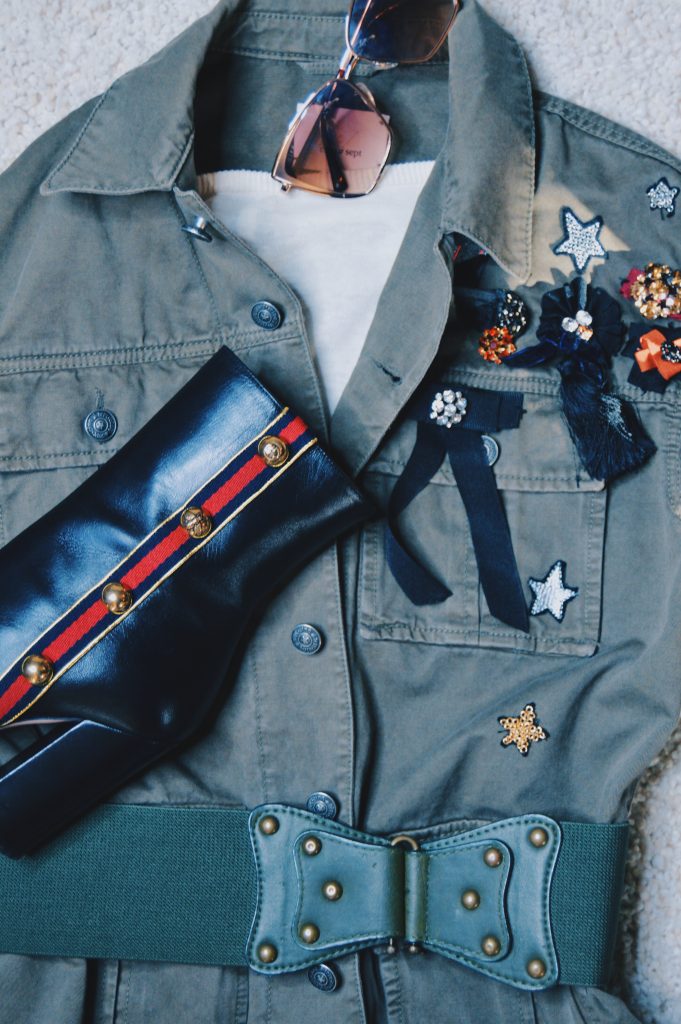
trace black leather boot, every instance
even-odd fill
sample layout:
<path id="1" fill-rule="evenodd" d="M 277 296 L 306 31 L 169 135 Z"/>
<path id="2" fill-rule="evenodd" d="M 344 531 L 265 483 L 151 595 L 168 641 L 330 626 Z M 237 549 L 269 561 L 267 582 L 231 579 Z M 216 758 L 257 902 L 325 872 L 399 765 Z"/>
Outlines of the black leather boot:
<path id="1" fill-rule="evenodd" d="M 18 857 L 41 844 L 132 776 L 191 736 L 202 723 L 229 673 L 230 662 L 254 612 L 296 568 L 368 515 L 369 507 L 347 476 L 336 466 L 298 416 L 283 408 L 232 353 L 223 347 L 165 407 L 107 463 L 59 505 L 0 550 L 0 656 L 8 667 L 0 678 L 0 726 L 49 720 L 60 723 L 40 741 L 0 769 L 0 850 Z"/>

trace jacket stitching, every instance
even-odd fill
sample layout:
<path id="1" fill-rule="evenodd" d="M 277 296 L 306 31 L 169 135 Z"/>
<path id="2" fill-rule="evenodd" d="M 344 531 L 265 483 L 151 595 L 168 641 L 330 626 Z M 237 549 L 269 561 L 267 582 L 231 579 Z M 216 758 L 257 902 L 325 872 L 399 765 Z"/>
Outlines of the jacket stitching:
<path id="1" fill-rule="evenodd" d="M 78 147 L 85 133 L 96 114 L 104 102 L 111 88 L 111 85 L 100 97 L 87 118 L 71 146 L 65 155 L 48 176 L 44 183 L 50 188 L 54 178 L 64 167 Z"/>
<path id="2" fill-rule="evenodd" d="M 677 172 L 681 172 L 681 162 L 677 161 L 672 154 L 636 133 L 585 108 L 549 94 L 537 92 L 536 99 L 539 107 L 571 124 L 580 131 L 619 147 L 657 160 Z"/>
<path id="3" fill-rule="evenodd" d="M 518 642 L 523 641 L 513 633 L 488 629 L 477 630 L 470 627 L 432 627 L 420 626 L 415 631 L 408 623 L 400 621 L 388 622 L 383 621 L 377 616 L 373 623 L 363 620 L 364 627 L 372 632 L 400 632 L 407 629 L 413 639 L 414 632 L 446 637 L 452 636 L 506 639 Z M 566 643 L 585 645 L 593 647 L 594 641 L 586 637 L 561 636 L 553 640 L 541 637 L 527 637 L 529 645 L 553 648 Z"/>

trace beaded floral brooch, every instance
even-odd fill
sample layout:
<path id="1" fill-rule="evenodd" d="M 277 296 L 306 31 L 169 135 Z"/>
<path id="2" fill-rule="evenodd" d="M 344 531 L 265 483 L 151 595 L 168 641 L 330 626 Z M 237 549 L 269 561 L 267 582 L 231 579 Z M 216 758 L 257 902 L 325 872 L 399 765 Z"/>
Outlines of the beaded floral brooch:
<path id="1" fill-rule="evenodd" d="M 649 262 L 643 270 L 633 268 L 621 287 L 621 294 L 632 301 L 643 317 L 650 320 L 664 318 L 681 320 L 681 269 L 671 269 L 668 265 Z"/>

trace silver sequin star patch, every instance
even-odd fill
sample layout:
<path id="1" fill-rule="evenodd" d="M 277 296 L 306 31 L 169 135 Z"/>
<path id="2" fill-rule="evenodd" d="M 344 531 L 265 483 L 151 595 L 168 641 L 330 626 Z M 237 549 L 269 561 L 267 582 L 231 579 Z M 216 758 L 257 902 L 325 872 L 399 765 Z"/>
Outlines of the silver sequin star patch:
<path id="1" fill-rule="evenodd" d="M 559 623 L 564 620 L 566 604 L 578 596 L 578 588 L 570 588 L 565 585 L 566 564 L 561 559 L 553 565 L 544 579 L 529 578 L 529 585 L 535 596 L 529 614 L 536 617 L 548 611 Z"/>
<path id="2" fill-rule="evenodd" d="M 647 191 L 647 195 L 650 201 L 650 206 L 651 210 L 660 210 L 662 218 L 674 216 L 675 208 L 676 198 L 680 191 L 678 187 L 671 186 L 665 177 L 662 177 L 656 184 L 651 186 Z"/>
<path id="3" fill-rule="evenodd" d="M 603 218 L 599 216 L 588 222 L 582 222 L 569 207 L 565 207 L 562 211 L 563 230 L 565 236 L 553 249 L 555 254 L 569 255 L 572 259 L 575 267 L 580 273 L 584 270 L 592 257 L 598 257 L 607 258 L 607 253 L 599 239 L 599 235 L 604 223 Z"/>

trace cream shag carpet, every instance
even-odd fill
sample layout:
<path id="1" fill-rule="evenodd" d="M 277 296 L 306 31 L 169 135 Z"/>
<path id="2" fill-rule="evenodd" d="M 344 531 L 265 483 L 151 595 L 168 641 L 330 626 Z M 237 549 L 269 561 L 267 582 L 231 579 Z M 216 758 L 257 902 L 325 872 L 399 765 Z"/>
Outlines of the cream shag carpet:
<path id="1" fill-rule="evenodd" d="M 524 44 L 539 88 L 593 109 L 640 132 L 681 157 L 681 0 L 546 0 L 483 0 L 484 6 Z M 0 8 L 0 169 L 9 164 L 36 136 L 131 67 L 140 63 L 212 6 L 211 0 L 4 0 Z M 656 1024 L 681 1024 L 681 729 L 638 787 L 633 813 L 635 828 L 620 959 L 626 999 L 644 1021 Z M 273 9 L 290 2 L 294 0 L 272 0 Z"/>

